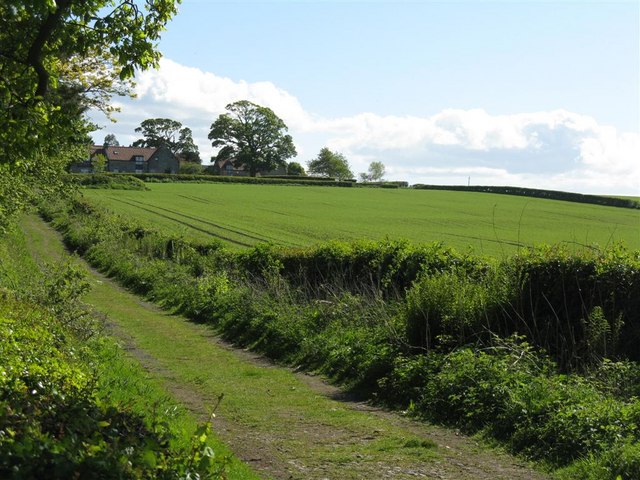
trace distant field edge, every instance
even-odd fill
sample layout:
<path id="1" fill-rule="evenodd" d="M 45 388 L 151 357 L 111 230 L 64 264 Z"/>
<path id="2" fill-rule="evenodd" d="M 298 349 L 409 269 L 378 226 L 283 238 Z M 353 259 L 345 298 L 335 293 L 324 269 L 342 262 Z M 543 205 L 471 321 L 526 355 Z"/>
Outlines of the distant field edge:
<path id="1" fill-rule="evenodd" d="M 630 199 L 559 191 L 507 186 L 474 186 L 452 185 L 436 185 L 416 184 L 411 187 L 420 190 L 441 190 L 462 191 L 486 193 L 501 194 L 539 198 L 600 205 L 621 208 L 640 209 L 640 202 Z"/>
<path id="2" fill-rule="evenodd" d="M 182 183 L 186 182 L 207 183 L 279 184 L 280 185 L 307 185 L 341 187 L 352 187 L 356 183 L 353 181 L 342 181 L 329 177 L 309 177 L 305 176 L 273 177 L 258 177 L 188 174 L 169 174 L 147 173 L 104 173 L 99 175 L 100 177 L 116 179 L 123 178 L 135 178 L 144 182 L 151 183 Z M 91 182 L 92 177 L 96 177 L 96 174 L 76 173 L 69 174 L 69 178 L 74 180 L 78 183 L 83 185 Z"/>

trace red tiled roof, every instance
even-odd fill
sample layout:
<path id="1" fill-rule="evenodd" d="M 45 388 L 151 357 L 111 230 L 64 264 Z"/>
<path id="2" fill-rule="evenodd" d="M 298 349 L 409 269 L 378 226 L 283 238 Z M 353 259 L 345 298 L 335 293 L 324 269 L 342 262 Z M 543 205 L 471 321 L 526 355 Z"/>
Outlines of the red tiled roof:
<path id="1" fill-rule="evenodd" d="M 97 145 L 93 145 L 91 152 L 91 156 L 101 153 L 105 155 L 108 160 L 117 160 L 128 161 L 137 156 L 142 156 L 145 162 L 149 160 L 154 155 L 158 148 L 125 147 L 115 146 L 104 147 Z"/>

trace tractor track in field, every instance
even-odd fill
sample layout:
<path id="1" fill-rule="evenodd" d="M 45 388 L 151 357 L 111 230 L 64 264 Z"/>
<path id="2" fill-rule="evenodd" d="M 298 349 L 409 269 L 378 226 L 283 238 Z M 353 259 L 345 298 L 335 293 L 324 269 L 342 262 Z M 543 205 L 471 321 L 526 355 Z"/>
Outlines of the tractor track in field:
<path id="1" fill-rule="evenodd" d="M 131 357 L 135 358 L 152 376 L 161 380 L 170 394 L 201 420 L 209 418 L 211 406 L 217 403 L 222 390 L 226 394 L 213 422 L 215 433 L 246 463 L 265 478 L 286 479 L 430 479 L 491 480 L 495 479 L 540 480 L 546 477 L 513 457 L 493 451 L 454 431 L 425 424 L 353 399 L 337 388 L 324 382 L 321 378 L 276 365 L 256 354 L 235 348 L 219 338 L 212 329 L 170 314 L 128 292 L 107 277 L 87 266 L 94 284 L 104 297 L 93 305 L 108 315 L 108 328 Z M 27 237 L 41 236 L 44 240 L 36 243 L 42 251 L 33 255 L 41 259 L 55 258 L 54 252 L 62 249 L 60 236 L 40 219 L 33 217 L 26 223 Z M 240 395 L 232 389 L 243 383 L 249 385 L 244 394 L 256 396 L 258 411 L 235 409 L 232 401 Z M 427 455 L 417 455 L 403 446 L 385 443 L 389 439 L 425 439 L 431 446 Z M 209 365 L 198 378 L 188 378 L 179 367 L 188 363 Z M 228 385 L 218 387 L 214 366 L 234 375 Z M 286 408 L 279 408 L 281 392 L 300 399 Z M 141 331 L 151 333 L 172 347 L 163 349 L 158 340 L 148 342 L 140 335 Z M 340 421 L 332 421 L 334 415 L 325 416 L 325 410 L 334 410 Z M 203 354 L 194 355 L 196 344 L 201 346 Z M 303 401 L 307 396 L 313 408 Z"/>
<path id="2" fill-rule="evenodd" d="M 218 234 L 206 229 L 159 212 L 158 210 L 162 210 L 176 215 L 177 213 L 168 209 L 157 207 L 151 208 L 151 206 L 137 202 L 130 202 L 114 197 L 109 197 L 114 201 L 145 211 L 192 229 L 230 243 L 245 247 L 251 247 L 252 244 L 244 242 L 222 235 Z M 251 236 L 219 225 L 182 214 L 178 214 L 182 217 L 198 221 L 219 229 L 260 241 L 266 241 L 266 240 Z"/>

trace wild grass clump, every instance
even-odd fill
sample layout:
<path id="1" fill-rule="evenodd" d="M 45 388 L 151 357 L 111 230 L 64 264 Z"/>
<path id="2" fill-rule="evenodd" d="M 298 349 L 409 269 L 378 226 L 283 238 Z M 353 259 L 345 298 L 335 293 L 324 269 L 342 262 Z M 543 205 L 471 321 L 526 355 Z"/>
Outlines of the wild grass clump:
<path id="1" fill-rule="evenodd" d="M 424 273 L 414 283 L 411 289 L 407 291 L 405 313 L 406 320 L 407 338 L 410 344 L 417 348 L 429 350 L 437 347 L 448 348 L 486 341 L 493 330 L 493 324 L 504 303 L 510 299 L 511 294 L 509 280 L 498 269 L 486 267 L 472 271 L 456 268 L 437 274 Z"/>

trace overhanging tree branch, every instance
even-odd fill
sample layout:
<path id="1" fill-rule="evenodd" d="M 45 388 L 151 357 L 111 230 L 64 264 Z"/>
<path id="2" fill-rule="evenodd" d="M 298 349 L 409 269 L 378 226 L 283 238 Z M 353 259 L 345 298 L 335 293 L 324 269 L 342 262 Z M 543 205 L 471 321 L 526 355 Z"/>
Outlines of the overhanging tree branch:
<path id="1" fill-rule="evenodd" d="M 58 26 L 61 20 L 68 12 L 70 8 L 72 0 L 58 0 L 56 3 L 56 9 L 48 15 L 40 27 L 34 41 L 29 49 L 27 56 L 27 64 L 31 66 L 35 71 L 38 78 L 36 89 L 34 93 L 36 97 L 44 97 L 48 90 L 50 74 L 43 64 L 42 57 L 44 48 Z"/>

